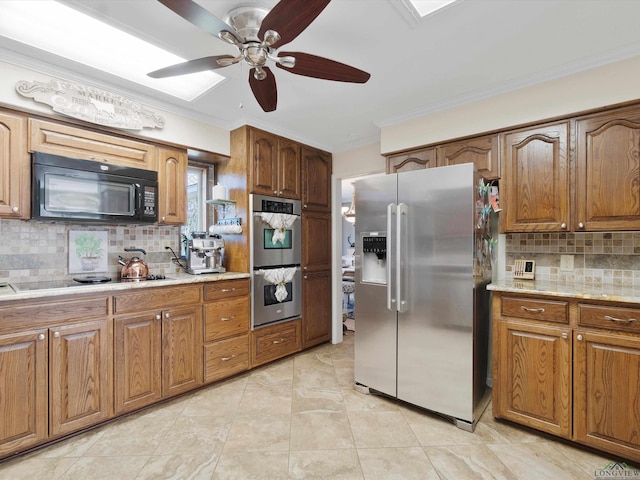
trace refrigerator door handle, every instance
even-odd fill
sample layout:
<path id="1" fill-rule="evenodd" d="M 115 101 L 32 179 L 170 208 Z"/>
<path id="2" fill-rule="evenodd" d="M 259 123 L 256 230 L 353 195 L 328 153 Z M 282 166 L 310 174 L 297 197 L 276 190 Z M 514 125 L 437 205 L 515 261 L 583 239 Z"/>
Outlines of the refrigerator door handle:
<path id="1" fill-rule="evenodd" d="M 395 204 L 388 204 L 387 209 L 387 250 L 386 281 L 387 287 L 386 291 L 387 295 L 387 309 L 391 311 L 396 311 L 396 298 L 392 295 L 395 291 L 395 286 L 393 283 L 392 260 L 391 262 L 392 254 L 392 241 L 393 237 L 392 234 L 396 222 L 394 218 L 397 214 L 397 208 Z"/>
<path id="2" fill-rule="evenodd" d="M 397 311 L 401 313 L 407 311 L 407 301 L 404 297 L 403 278 L 402 258 L 403 236 L 403 225 L 408 217 L 408 207 L 404 202 L 397 205 L 397 214 L 396 219 L 397 223 L 396 230 L 396 257 L 395 261 L 397 298 Z"/>

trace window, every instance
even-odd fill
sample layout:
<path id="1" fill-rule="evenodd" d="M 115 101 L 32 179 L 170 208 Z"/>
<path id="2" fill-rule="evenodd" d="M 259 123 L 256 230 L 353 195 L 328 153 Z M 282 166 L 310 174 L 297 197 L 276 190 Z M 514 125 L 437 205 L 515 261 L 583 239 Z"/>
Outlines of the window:
<path id="1" fill-rule="evenodd" d="M 212 220 L 212 210 L 207 207 L 206 200 L 210 198 L 209 193 L 211 189 L 209 186 L 213 184 L 214 172 L 213 166 L 190 163 L 187 170 L 187 223 L 180 228 L 181 240 L 181 256 L 186 257 L 187 242 L 193 232 L 207 232 Z"/>

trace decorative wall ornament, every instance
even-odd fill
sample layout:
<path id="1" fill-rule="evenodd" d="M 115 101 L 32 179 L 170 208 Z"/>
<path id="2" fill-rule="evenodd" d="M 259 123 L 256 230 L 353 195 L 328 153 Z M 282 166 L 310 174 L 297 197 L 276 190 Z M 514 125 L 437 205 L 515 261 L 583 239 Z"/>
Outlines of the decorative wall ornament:
<path id="1" fill-rule="evenodd" d="M 165 122 L 163 117 L 148 109 L 141 104 L 121 96 L 92 87 L 62 80 L 52 79 L 47 83 L 35 81 L 31 83 L 23 80 L 16 82 L 16 91 L 22 96 L 35 99 L 34 101 L 48 105 L 56 112 L 74 118 L 101 125 L 123 129 L 138 130 L 145 128 L 164 128 Z"/>

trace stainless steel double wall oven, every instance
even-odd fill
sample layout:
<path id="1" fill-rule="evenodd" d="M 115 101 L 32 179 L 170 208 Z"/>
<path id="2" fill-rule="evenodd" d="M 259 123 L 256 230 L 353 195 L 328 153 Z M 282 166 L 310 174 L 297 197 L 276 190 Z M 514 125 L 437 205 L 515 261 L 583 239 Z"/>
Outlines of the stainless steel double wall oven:
<path id="1" fill-rule="evenodd" d="M 250 195 L 250 206 L 252 217 L 251 263 L 253 276 L 252 283 L 252 326 L 257 327 L 301 316 L 301 273 L 300 269 L 301 257 L 301 201 L 260 195 Z M 290 281 L 283 282 L 283 286 L 286 290 L 286 298 L 282 298 L 284 290 L 280 289 L 281 294 L 277 295 L 278 286 L 267 279 L 271 270 L 284 268 L 289 272 L 296 271 Z M 292 223 L 276 232 L 278 225 L 285 225 Z"/>

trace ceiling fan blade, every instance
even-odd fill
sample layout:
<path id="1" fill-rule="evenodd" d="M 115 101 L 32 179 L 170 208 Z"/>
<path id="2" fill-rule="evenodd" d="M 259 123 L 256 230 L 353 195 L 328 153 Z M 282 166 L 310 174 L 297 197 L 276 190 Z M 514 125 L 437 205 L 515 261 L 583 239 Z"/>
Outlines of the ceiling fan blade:
<path id="1" fill-rule="evenodd" d="M 292 41 L 315 19 L 330 2 L 332 0 L 280 0 L 271 10 L 263 20 L 258 35 L 260 39 L 264 39 L 264 35 L 267 30 L 275 30 L 280 36 L 280 40 L 271 45 L 272 48 L 276 48 Z"/>
<path id="2" fill-rule="evenodd" d="M 239 37 L 234 28 L 211 13 L 207 10 L 191 0 L 157 0 L 161 3 L 186 20 L 198 27 L 202 30 L 214 36 L 218 37 L 219 32 L 224 31 L 229 31 L 241 44 L 243 40 Z"/>
<path id="3" fill-rule="evenodd" d="M 264 72 L 268 75 L 262 80 L 257 80 L 254 75 L 256 69 L 252 68 L 249 73 L 249 81 L 253 94 L 263 110 L 267 112 L 275 111 L 277 104 L 277 91 L 275 77 L 268 67 L 263 67 Z"/>
<path id="4" fill-rule="evenodd" d="M 219 55 L 217 56 L 213 56 L 205 57 L 184 62 L 170 66 L 148 73 L 147 75 L 153 78 L 163 78 L 188 74 L 208 70 L 212 70 L 220 68 L 228 65 L 220 65 L 218 62 L 219 59 L 229 59 L 233 60 L 235 57 L 228 55 Z"/>
<path id="5" fill-rule="evenodd" d="M 277 63 L 278 67 L 295 74 L 322 79 L 336 81 L 358 83 L 366 83 L 370 77 L 370 74 L 354 67 L 339 62 L 314 55 L 300 52 L 280 52 L 279 57 L 290 56 L 295 58 L 295 67 L 287 67 Z"/>

